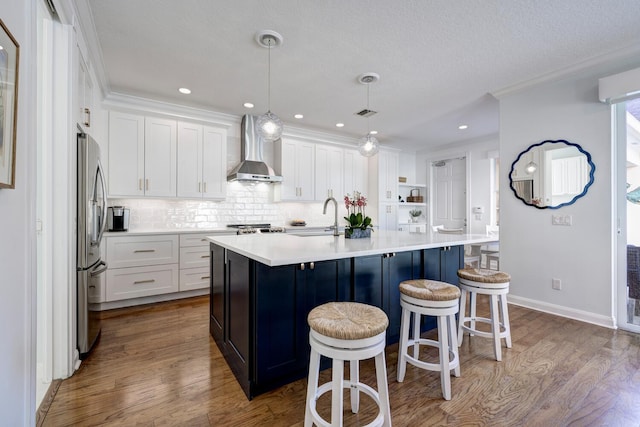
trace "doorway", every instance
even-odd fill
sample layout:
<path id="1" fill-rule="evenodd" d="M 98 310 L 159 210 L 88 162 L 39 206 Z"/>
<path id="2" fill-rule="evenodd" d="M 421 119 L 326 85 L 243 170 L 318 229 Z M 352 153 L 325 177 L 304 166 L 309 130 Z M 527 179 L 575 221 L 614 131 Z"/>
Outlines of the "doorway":
<path id="1" fill-rule="evenodd" d="M 618 186 L 624 188 L 624 195 L 618 203 L 621 222 L 624 217 L 624 227 L 619 227 L 618 260 L 618 327 L 640 333 L 640 98 L 636 98 L 617 105 L 613 108 L 617 109 L 616 120 L 621 123 L 616 123 L 616 128 L 620 129 L 618 141 Z"/>

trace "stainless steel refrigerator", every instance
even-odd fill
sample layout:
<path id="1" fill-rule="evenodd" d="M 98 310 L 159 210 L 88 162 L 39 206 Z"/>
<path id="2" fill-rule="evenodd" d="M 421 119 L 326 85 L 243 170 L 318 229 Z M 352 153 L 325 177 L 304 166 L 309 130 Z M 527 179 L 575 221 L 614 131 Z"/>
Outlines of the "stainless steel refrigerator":
<path id="1" fill-rule="evenodd" d="M 90 300 L 94 290 L 99 289 L 99 283 L 103 278 L 106 272 L 107 266 L 105 261 L 101 260 L 101 243 L 106 224 L 106 185 L 103 171 L 100 160 L 100 147 L 88 134 L 80 133 L 77 137 L 77 340 L 80 357 L 85 358 L 98 338 L 101 329 L 98 311 L 95 310 L 95 304 L 91 304 Z"/>

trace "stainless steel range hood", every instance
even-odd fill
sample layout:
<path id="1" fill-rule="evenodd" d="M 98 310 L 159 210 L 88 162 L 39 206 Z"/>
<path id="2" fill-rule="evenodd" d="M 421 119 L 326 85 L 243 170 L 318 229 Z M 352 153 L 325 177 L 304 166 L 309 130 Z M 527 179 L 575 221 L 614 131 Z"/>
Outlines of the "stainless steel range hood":
<path id="1" fill-rule="evenodd" d="M 241 163 L 234 168 L 227 176 L 228 181 L 270 182 L 282 182 L 282 177 L 275 174 L 274 170 L 263 161 L 262 151 L 263 145 L 263 141 L 256 131 L 254 125 L 257 117 L 250 115 L 244 115 L 242 119 L 241 128 Z"/>

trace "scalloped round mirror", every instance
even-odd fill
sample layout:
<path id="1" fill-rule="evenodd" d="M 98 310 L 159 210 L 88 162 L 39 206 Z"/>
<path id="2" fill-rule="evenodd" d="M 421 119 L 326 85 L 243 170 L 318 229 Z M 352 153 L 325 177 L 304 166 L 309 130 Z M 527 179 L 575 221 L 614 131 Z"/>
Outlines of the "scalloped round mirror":
<path id="1" fill-rule="evenodd" d="M 595 165 L 592 161 L 591 155 L 579 145 L 563 140 L 547 140 L 532 145 L 518 155 L 516 159 L 512 164 L 509 177 L 510 181 L 510 186 L 516 197 L 521 200 L 527 205 L 542 209 L 555 209 L 572 204 L 578 199 L 586 194 L 594 179 Z"/>

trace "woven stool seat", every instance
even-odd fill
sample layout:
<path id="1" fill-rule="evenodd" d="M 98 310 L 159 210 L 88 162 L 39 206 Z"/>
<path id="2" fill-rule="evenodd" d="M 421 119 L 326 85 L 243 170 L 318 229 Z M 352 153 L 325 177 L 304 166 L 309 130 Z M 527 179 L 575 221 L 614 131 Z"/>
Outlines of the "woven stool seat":
<path id="1" fill-rule="evenodd" d="M 510 275 L 508 273 L 500 271 L 484 269 L 468 268 L 458 270 L 457 274 L 459 278 L 483 284 L 496 284 L 509 283 L 511 279 Z"/>
<path id="2" fill-rule="evenodd" d="M 460 291 L 458 287 L 444 282 L 424 279 L 417 279 L 413 280 L 407 280 L 400 283 L 399 288 L 401 293 L 421 300 L 436 301 L 446 301 L 457 300 L 460 296 Z"/>
<path id="3" fill-rule="evenodd" d="M 388 325 L 388 319 L 385 313 L 380 309 L 376 307 L 364 304 L 352 302 L 330 302 L 314 308 L 308 315 L 308 322 L 311 329 L 325 336 L 338 339 L 347 340 L 358 340 L 373 337 L 385 331 Z"/>

